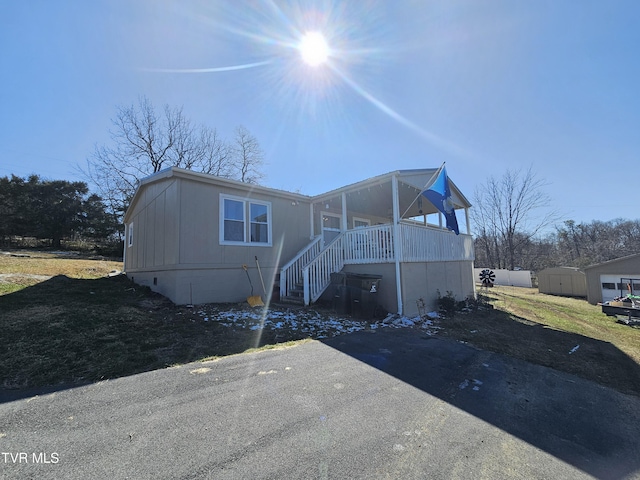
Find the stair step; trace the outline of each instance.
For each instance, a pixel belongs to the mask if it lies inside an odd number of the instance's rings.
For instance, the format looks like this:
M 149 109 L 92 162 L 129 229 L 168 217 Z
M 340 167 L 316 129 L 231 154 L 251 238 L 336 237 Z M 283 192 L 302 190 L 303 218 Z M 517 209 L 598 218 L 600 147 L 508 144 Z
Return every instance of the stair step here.
M 296 296 L 283 296 L 285 297 L 281 297 L 280 302 L 283 303 L 288 303 L 300 305 L 304 305 L 304 300 L 302 297 Z

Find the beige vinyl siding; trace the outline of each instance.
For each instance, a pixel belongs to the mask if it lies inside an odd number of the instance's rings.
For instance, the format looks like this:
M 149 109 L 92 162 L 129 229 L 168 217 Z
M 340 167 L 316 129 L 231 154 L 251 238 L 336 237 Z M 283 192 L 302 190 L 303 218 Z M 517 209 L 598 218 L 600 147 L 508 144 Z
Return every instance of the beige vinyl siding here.
M 400 263 L 401 272 L 403 304 L 405 315 L 410 316 L 418 313 L 416 300 L 423 298 L 429 310 L 437 310 L 438 290 L 443 297 L 449 291 L 453 292 L 457 300 L 464 300 L 467 296 L 475 296 L 475 286 L 473 276 L 473 261 L 448 261 L 446 262 L 410 263 Z
M 309 203 L 208 183 L 174 177 L 142 186 L 132 210 L 127 217 L 127 222 L 134 224 L 134 241 L 127 251 L 125 268 L 129 277 L 133 277 L 136 283 L 148 286 L 179 304 L 211 302 L 228 302 L 243 301 L 250 293 L 250 286 L 242 267 L 247 264 L 256 294 L 264 294 L 256 266 L 255 256 L 259 259 L 267 291 L 271 292 L 278 267 L 290 259 L 309 242 Z M 220 245 L 220 194 L 270 204 L 270 233 L 272 245 L 249 243 L 238 245 Z
M 274 267 L 279 258 L 285 263 L 310 241 L 309 234 L 309 203 L 293 202 L 289 199 L 261 194 L 255 194 L 228 187 L 214 187 L 208 184 L 182 179 L 181 191 L 180 230 L 180 264 L 186 268 L 190 265 L 196 265 L 200 268 L 211 268 L 240 267 L 244 264 L 255 266 L 255 256 L 259 257 L 261 264 Z M 248 202 L 252 200 L 270 204 L 271 221 L 271 245 L 247 242 L 237 245 L 220 244 L 220 202 L 225 196 L 239 198 Z M 246 226 L 250 223 L 246 217 Z
M 131 271 L 175 264 L 177 247 L 177 233 L 175 226 L 174 202 L 177 197 L 178 182 L 173 179 L 167 179 L 146 187 L 135 204 L 132 212 L 128 214 L 128 225 L 133 224 L 133 242 L 131 246 L 127 246 L 125 271 Z

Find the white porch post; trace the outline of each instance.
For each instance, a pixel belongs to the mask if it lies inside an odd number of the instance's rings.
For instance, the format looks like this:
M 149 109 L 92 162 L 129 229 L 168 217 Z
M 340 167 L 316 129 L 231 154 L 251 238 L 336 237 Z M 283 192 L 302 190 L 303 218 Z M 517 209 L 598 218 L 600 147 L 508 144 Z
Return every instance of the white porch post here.
M 469 212 L 469 208 L 467 207 L 465 207 L 465 211 L 466 229 L 466 233 L 469 235 L 471 235 L 470 222 Z
M 394 174 L 392 178 L 393 226 L 395 267 L 397 303 L 398 305 L 398 314 L 402 315 L 403 311 L 402 292 L 400 270 L 400 262 L 402 254 L 399 223 L 400 219 L 399 203 L 398 182 L 397 178 Z
M 312 239 L 315 237 L 314 233 L 314 207 L 312 202 L 310 205 L 310 239 Z
M 348 226 L 347 217 L 346 194 L 344 191 L 341 195 L 342 217 L 342 222 L 341 229 L 343 232 L 347 230 Z

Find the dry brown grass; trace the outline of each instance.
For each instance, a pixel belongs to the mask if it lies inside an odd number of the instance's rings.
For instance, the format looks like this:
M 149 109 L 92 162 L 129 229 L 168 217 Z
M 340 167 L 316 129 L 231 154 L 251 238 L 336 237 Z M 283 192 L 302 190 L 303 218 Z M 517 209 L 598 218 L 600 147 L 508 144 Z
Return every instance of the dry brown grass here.
M 175 306 L 162 297 L 131 283 L 123 276 L 104 278 L 110 271 L 122 268 L 119 262 L 28 252 L 29 257 L 0 256 L 0 273 L 15 275 L 9 284 L 0 282 L 0 331 L 4 332 L 0 346 L 0 388 L 21 388 L 61 383 L 95 381 L 191 361 L 242 352 L 251 347 L 281 343 L 308 337 L 299 331 L 264 331 L 258 335 L 250 330 L 224 326 L 219 322 L 204 322 L 195 309 Z M 578 375 L 624 392 L 640 396 L 640 329 L 619 324 L 586 301 L 540 294 L 536 290 L 497 286 L 486 294 L 492 307 L 443 319 L 441 334 L 489 350 Z M 51 279 L 40 280 L 29 275 L 43 275 Z
M 29 251 L 27 252 L 11 252 L 15 255 L 29 255 L 27 256 L 14 256 L 6 254 L 0 254 L 0 274 L 18 274 L 51 276 L 64 275 L 71 278 L 88 279 L 103 277 L 113 270 L 122 270 L 122 262 L 91 258 L 79 258 L 75 255 L 64 255 Z

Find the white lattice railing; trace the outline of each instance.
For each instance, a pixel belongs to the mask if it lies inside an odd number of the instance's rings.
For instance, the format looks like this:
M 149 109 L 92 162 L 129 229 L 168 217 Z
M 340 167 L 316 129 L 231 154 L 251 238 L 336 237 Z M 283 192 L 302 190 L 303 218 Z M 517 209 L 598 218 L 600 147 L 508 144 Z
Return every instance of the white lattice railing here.
M 449 261 L 474 260 L 473 241 L 471 235 L 456 235 L 451 232 L 440 229 L 404 224 L 400 224 L 400 234 L 402 249 L 401 261 L 406 262 Z
M 286 264 L 281 268 L 280 281 L 280 294 L 281 298 L 290 295 L 292 289 L 298 284 L 303 284 L 302 272 L 302 268 L 306 265 L 318 255 L 322 249 L 322 236 L 316 236 L 312 242 L 294 256 L 292 260 Z

